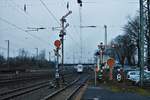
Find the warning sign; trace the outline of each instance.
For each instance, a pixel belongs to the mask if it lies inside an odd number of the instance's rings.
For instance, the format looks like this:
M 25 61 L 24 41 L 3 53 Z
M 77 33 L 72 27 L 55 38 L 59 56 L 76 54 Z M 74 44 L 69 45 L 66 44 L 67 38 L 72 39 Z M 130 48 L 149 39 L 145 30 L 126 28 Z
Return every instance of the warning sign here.
M 111 69 L 115 63 L 115 60 L 112 58 L 111 58 L 107 60 L 107 64 L 108 64 Z

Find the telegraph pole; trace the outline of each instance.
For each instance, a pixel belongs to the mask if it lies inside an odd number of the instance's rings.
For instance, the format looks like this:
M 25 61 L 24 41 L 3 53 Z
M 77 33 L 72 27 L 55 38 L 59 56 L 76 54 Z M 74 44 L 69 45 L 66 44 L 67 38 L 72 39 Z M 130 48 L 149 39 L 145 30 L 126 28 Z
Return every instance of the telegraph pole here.
M 148 51 L 147 52 L 147 58 L 148 56 L 147 60 L 147 64 L 149 65 L 150 57 L 150 36 L 149 38 L 150 34 L 150 11 L 149 7 L 150 1 L 148 0 L 142 0 L 138 1 L 140 2 L 140 26 L 139 41 L 139 52 L 140 50 L 139 55 L 140 60 L 139 58 L 140 72 L 140 82 L 141 86 L 143 86 L 143 82 L 144 68 L 143 69 L 144 65 L 144 36 L 145 34 L 147 41 L 148 39 L 147 47 Z
M 79 61 L 80 59 L 79 63 L 82 63 L 82 28 L 81 30 L 82 26 L 82 16 L 81 12 L 82 6 L 82 0 L 77 0 L 77 2 L 79 5 L 79 11 L 80 23 L 80 47 L 81 45 L 80 49 L 80 53 L 81 53 L 80 58 Z
M 38 61 L 38 48 L 34 48 L 36 49 L 36 55 Z
M 8 68 L 10 71 L 9 64 L 9 53 L 10 48 L 9 44 L 10 46 L 10 41 L 9 40 L 5 40 L 7 43 L 7 60 Z
M 38 48 L 34 48 L 36 49 L 36 53 L 37 65 L 38 67 L 38 59 L 39 61 L 38 56 Z
M 140 26 L 139 39 L 139 44 L 140 48 L 139 46 L 140 52 L 139 53 L 140 59 L 137 60 L 139 60 L 140 70 L 140 85 L 142 88 L 143 84 L 143 80 L 144 72 L 144 67 L 143 69 L 144 65 L 144 24 L 145 26 L 144 19 L 144 0 L 140 0 Z
M 51 52 L 49 52 L 49 63 L 51 60 Z
M 104 25 L 105 31 L 105 48 L 107 45 L 107 25 Z
M 150 5 L 150 0 L 147 0 L 147 8 L 148 12 L 147 10 L 148 14 L 148 28 L 147 26 L 148 30 L 148 35 L 149 39 L 148 37 L 148 44 L 147 42 L 148 46 L 148 51 L 147 58 L 148 56 L 147 60 L 147 64 L 150 65 Z M 150 67 L 149 65 L 149 70 L 150 68 Z
M 75 64 L 75 56 L 73 51 L 73 64 Z
M 79 6 L 79 10 L 80 22 L 80 41 L 81 49 L 80 47 L 81 51 L 80 50 L 81 54 L 80 57 L 81 55 L 80 60 L 81 58 L 80 62 L 82 63 L 82 27 L 81 29 L 82 25 L 82 16 L 81 12 L 82 6 Z

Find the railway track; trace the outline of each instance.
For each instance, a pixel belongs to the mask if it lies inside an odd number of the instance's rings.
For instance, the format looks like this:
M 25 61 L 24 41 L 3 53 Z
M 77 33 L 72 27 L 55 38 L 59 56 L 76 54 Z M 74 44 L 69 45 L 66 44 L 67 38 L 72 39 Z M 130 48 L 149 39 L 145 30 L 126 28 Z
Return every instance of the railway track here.
M 33 91 L 44 87 L 50 86 L 50 83 L 55 80 L 50 80 L 52 81 L 46 81 L 38 83 L 25 87 L 15 89 L 1 93 L 0 94 L 0 100 L 6 100 L 19 96 Z
M 0 94 L 0 100 L 8 100 L 22 95 L 26 94 L 30 92 L 34 92 L 36 90 L 41 89 L 45 87 L 48 87 L 53 86 L 49 83 L 54 83 L 55 81 L 55 79 L 54 79 L 50 81 L 45 81 L 37 83 L 24 87 L 22 87 L 11 90 L 1 93 Z M 71 74 L 70 73 L 68 74 L 63 75 L 66 77 L 70 77 Z
M 12 79 L 2 80 L 0 81 L 0 85 L 6 84 L 9 83 L 17 82 L 22 81 L 27 81 L 28 80 L 39 79 L 43 77 L 37 76 L 36 77 L 32 77 L 20 78 L 16 79 L 18 78 L 14 79 Z
M 7 85 L 7 84 L 19 82 L 24 81 L 36 79 L 44 78 L 48 77 L 47 78 L 53 77 L 49 75 L 51 74 L 46 74 L 48 75 L 41 75 L 43 76 L 40 75 L 34 76 L 20 77 L 11 78 L 9 79 L 10 78 L 6 79 L 1 79 L 0 81 L 0 85 Z M 62 76 L 71 75 L 74 73 L 72 72 L 65 74 Z
M 79 78 L 78 78 L 63 88 L 60 89 L 47 96 L 40 100 L 71 100 L 71 98 L 75 95 L 78 90 L 80 90 L 80 89 L 85 83 L 86 81 L 87 83 L 88 77 L 83 77 L 83 76 Z

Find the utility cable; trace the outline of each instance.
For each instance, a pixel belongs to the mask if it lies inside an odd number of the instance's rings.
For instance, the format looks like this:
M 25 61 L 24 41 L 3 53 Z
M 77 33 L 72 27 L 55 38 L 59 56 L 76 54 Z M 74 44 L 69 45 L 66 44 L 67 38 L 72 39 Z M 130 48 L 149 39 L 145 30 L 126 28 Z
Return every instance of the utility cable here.
M 46 8 L 49 13 L 53 18 L 54 20 L 55 18 L 55 20 L 60 26 L 60 23 L 52 12 L 42 0 L 40 0 L 40 1 L 45 8 Z
M 41 40 L 42 42 L 47 43 L 45 40 L 43 40 L 39 37 L 32 34 L 31 33 L 26 31 L 20 27 L 12 23 L 7 20 L 0 17 L 0 20 L 16 28 L 17 29 L 22 31 L 26 33 L 32 37 L 38 39 L 36 40 Z M 50 45 L 51 45 L 51 44 L 50 43 Z
M 23 10 L 24 14 L 28 15 L 26 16 L 24 17 L 28 18 L 26 17 L 29 16 L 28 17 L 32 18 L 30 14 L 26 12 L 25 13 L 24 11 L 24 10 L 17 5 L 13 0 L 11 0 L 13 4 L 17 7 L 16 10 L 18 7 L 18 10 L 16 11 L 21 12 L 19 10 L 19 8 L 22 12 Z M 33 25 L 37 26 L 31 19 L 30 22 L 32 22 Z M 51 46 L 53 45 L 51 44 L 50 44 Z M 49 31 L 48 30 L 48 32 L 49 32 Z M 34 36 L 35 36 L 35 35 L 34 34 Z M 42 40 L 43 40 L 43 39 L 42 38 Z

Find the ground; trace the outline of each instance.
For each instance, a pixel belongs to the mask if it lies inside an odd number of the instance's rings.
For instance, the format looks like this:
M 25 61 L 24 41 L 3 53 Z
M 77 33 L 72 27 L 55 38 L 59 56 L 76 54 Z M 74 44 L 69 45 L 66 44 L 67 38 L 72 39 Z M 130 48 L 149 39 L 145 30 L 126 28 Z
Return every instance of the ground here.
M 128 85 L 124 83 L 119 83 L 108 81 L 110 82 L 98 82 L 96 87 L 95 85 L 94 87 L 94 80 L 90 80 L 88 83 L 88 86 L 83 87 L 87 89 L 83 89 L 83 93 L 81 99 L 82 100 L 150 100 L 150 91 L 149 87 L 145 88 L 141 88 L 136 86 Z
M 86 90 L 84 94 L 83 95 L 82 99 L 80 100 L 94 100 L 92 99 L 97 100 L 150 100 L 150 97 L 148 96 L 143 96 L 135 93 L 125 92 L 116 92 L 109 90 L 106 89 L 102 87 L 95 87 L 89 86 Z

